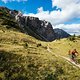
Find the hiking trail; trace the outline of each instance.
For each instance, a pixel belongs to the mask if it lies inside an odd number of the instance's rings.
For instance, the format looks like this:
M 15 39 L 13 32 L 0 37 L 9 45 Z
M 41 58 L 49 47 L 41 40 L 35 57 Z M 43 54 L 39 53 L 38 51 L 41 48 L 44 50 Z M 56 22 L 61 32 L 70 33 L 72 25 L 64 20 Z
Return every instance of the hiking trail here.
M 48 46 L 47 51 L 53 54 L 54 56 L 63 58 L 64 59 L 74 66 L 80 69 L 80 64 L 76 64 L 76 63 L 71 61 L 68 57 L 66 57 L 59 55 L 55 54 L 51 51 L 49 47 Z

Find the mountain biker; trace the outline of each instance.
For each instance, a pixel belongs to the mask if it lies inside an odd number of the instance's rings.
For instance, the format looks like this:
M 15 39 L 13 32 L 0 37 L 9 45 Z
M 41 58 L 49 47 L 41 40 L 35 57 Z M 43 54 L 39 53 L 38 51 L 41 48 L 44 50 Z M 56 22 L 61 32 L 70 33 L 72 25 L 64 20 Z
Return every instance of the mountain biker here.
M 74 50 L 69 50 L 70 59 L 75 62 L 76 62 L 76 57 L 79 55 L 76 49 L 72 49 Z

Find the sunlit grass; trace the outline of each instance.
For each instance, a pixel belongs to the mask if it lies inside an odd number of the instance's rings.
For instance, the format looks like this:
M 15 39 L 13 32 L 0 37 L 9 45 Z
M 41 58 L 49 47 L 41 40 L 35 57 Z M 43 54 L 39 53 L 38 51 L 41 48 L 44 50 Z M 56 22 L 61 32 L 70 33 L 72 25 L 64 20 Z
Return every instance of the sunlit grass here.
M 80 53 L 80 40 L 79 38 L 75 40 L 75 42 L 67 40 L 67 39 L 56 40 L 52 42 L 46 42 L 38 40 L 31 36 L 25 34 L 18 31 L 13 30 L 4 28 L 5 26 L 4 27 L 0 27 L 0 78 L 4 80 L 21 80 L 19 79 L 28 80 L 79 80 L 80 78 L 80 73 L 79 69 L 69 63 L 65 60 L 59 57 L 54 56 L 53 54 L 58 54 L 63 56 L 68 57 L 68 51 L 71 49 L 76 48 L 79 53 Z M 47 50 L 47 48 L 51 48 L 49 49 L 54 53 L 49 53 Z M 79 59 L 80 57 L 80 56 L 78 57 Z

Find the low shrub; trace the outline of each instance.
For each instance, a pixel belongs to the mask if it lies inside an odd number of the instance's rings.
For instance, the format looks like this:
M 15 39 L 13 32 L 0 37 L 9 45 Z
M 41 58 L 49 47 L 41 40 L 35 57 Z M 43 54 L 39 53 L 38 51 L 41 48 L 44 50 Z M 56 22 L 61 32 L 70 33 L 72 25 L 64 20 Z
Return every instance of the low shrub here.
M 41 43 L 38 43 L 37 46 L 38 47 L 42 46 Z

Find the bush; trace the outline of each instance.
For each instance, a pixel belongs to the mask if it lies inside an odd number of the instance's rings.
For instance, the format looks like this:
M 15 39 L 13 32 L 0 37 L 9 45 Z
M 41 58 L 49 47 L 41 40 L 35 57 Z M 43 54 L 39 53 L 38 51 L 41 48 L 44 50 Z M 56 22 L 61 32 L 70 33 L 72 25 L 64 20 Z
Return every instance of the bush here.
M 73 41 L 75 41 L 76 37 L 75 38 L 75 34 L 73 35 L 69 37 L 68 36 L 68 40 Z
M 77 37 L 80 38 L 80 35 Z
M 18 44 L 18 41 L 16 40 L 13 41 L 14 44 Z
M 12 80 L 28 80 L 28 78 L 27 77 L 20 74 L 16 77 L 11 79 Z
M 37 43 L 37 47 L 38 47 L 42 46 L 40 42 L 38 45 Z
M 70 37 L 68 38 L 70 41 L 74 41 L 76 39 L 74 37 Z
M 25 43 L 24 46 L 24 48 L 27 48 L 28 47 L 28 43 Z
M 1 78 L 0 76 L 0 80 L 4 80 Z

